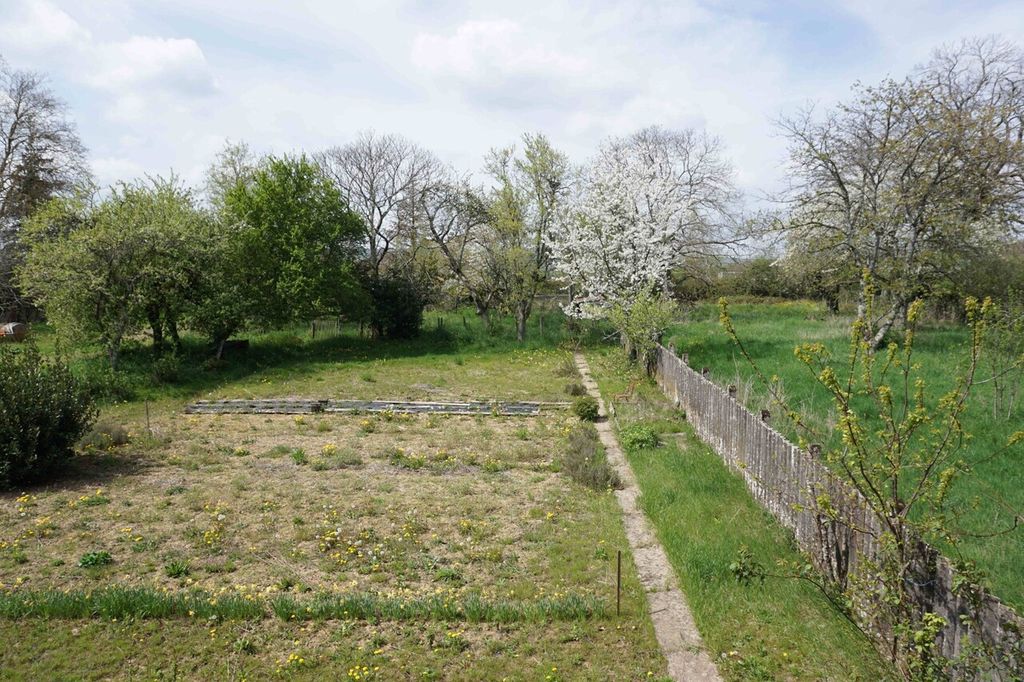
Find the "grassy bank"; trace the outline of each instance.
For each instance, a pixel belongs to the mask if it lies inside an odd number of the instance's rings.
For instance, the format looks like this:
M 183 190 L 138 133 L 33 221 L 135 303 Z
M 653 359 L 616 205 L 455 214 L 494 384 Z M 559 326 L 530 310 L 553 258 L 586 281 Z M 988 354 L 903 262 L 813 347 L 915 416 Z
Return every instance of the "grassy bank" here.
M 729 567 L 742 547 L 748 548 L 754 560 L 772 569 L 777 561 L 798 560 L 791 536 L 751 499 L 740 476 L 730 472 L 717 455 L 697 440 L 683 418 L 648 380 L 639 380 L 634 395 L 625 396 L 631 378 L 618 350 L 610 350 L 588 356 L 605 398 L 617 395 L 615 423 L 620 433 L 637 425 L 647 426 L 660 435 L 660 444 L 650 449 L 629 448 L 629 437 L 623 440 L 642 493 L 641 505 L 654 525 L 690 603 L 701 634 L 726 678 L 738 680 L 883 680 L 891 675 L 868 641 L 810 583 L 778 578 L 747 585 L 738 582 Z
M 1024 528 L 993 535 L 994 530 L 1012 528 L 1014 516 L 1024 510 L 1024 472 L 1017 455 L 989 459 L 989 455 L 1003 447 L 1011 433 L 1024 427 L 1024 404 L 1018 404 L 1011 415 L 994 413 L 991 383 L 977 385 L 963 422 L 972 437 L 965 443 L 962 454 L 974 471 L 960 480 L 951 497 L 966 510 L 958 523 L 965 533 L 958 549 L 965 558 L 976 561 L 993 592 L 1017 608 L 1024 610 Z M 850 318 L 829 315 L 820 304 L 799 301 L 769 304 L 747 304 L 730 306 L 735 326 L 750 354 L 766 375 L 779 377 L 789 402 L 825 429 L 834 424 L 834 411 L 828 394 L 817 385 L 808 369 L 794 356 L 793 347 L 805 342 L 821 342 L 839 358 L 845 358 Z M 754 373 L 719 326 L 717 306 L 705 303 L 690 311 L 686 319 L 667 331 L 666 340 L 675 344 L 679 353 L 688 353 L 691 367 L 709 367 L 712 379 L 721 385 L 737 384 L 741 400 L 755 410 L 768 406 L 765 392 L 754 377 Z M 957 369 L 965 359 L 966 328 L 949 325 L 925 326 L 917 336 L 914 352 L 930 397 L 936 399 L 951 386 Z M 791 436 L 795 435 L 790 425 L 779 419 L 778 426 Z

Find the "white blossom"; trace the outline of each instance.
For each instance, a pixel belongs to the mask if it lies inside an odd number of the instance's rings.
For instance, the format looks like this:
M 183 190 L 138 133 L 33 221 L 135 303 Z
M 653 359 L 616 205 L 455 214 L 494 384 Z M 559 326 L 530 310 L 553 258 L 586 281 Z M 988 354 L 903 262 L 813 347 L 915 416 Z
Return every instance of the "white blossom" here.
M 706 245 L 717 233 L 713 214 L 721 211 L 731 193 L 727 166 L 719 160 L 717 141 L 689 131 L 673 132 L 651 127 L 628 137 L 607 140 L 582 175 L 579 192 L 561 214 L 547 241 L 560 270 L 573 286 L 573 297 L 565 309 L 571 316 L 601 316 L 609 307 L 617 304 L 627 307 L 642 291 L 661 288 L 671 268 L 696 245 Z

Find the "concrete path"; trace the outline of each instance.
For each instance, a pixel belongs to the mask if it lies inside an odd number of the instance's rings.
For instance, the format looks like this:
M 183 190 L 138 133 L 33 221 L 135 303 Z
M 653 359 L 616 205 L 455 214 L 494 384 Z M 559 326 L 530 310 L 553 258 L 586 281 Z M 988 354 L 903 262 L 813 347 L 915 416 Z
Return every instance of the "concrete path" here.
M 622 510 L 625 528 L 641 583 L 647 596 L 649 609 L 659 645 L 668 662 L 668 672 L 672 679 L 682 682 L 717 681 L 721 679 L 714 664 L 705 649 L 684 595 L 680 590 L 673 570 L 648 521 L 638 505 L 639 492 L 634 475 L 607 419 L 595 423 L 610 464 L 617 470 L 624 488 L 615 492 Z M 575 361 L 588 393 L 599 402 L 601 416 L 606 417 L 607 413 L 596 383 L 591 376 L 588 364 L 582 354 L 576 352 Z

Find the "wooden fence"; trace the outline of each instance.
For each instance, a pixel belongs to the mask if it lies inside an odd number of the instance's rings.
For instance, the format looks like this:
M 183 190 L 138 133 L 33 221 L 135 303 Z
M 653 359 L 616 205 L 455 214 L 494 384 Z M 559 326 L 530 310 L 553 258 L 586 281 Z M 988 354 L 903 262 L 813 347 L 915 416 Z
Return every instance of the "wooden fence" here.
M 315 319 L 311 321 L 310 326 L 311 337 L 313 340 L 333 337 L 341 335 L 343 330 L 343 320 L 338 316 L 337 318 L 327 318 Z
M 703 373 L 694 370 L 671 350 L 659 345 L 651 372 L 663 391 L 683 409 L 697 434 L 743 477 L 754 498 L 795 534 L 796 541 L 830 580 L 845 586 L 865 560 L 877 556 L 877 540 L 882 534 L 882 523 L 870 510 L 865 500 L 848 484 L 833 473 L 821 462 L 819 448 L 807 453 L 788 441 L 770 425 L 770 415 L 750 413 L 735 397 L 734 392 L 717 386 Z M 949 561 L 924 543 L 919 543 L 919 556 L 915 559 L 912 596 L 921 612 L 931 612 L 943 617 L 947 624 L 938 639 L 939 650 L 944 657 L 955 658 L 966 651 L 969 643 L 990 647 L 997 659 L 997 669 L 989 672 L 985 678 L 999 680 L 1018 679 L 1024 670 L 1024 618 L 980 588 L 954 589 L 955 573 Z M 837 512 L 836 521 L 818 512 L 817 498 L 824 492 Z M 885 627 L 885 623 L 864 623 L 870 627 Z M 968 616 L 973 624 L 965 624 L 961 616 Z

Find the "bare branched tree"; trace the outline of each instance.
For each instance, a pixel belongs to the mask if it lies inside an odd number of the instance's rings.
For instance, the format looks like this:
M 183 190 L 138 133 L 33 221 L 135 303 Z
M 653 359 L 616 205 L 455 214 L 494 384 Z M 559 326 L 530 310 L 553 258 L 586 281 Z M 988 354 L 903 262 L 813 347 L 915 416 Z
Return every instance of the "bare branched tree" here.
M 239 184 L 251 182 L 255 176 L 261 160 L 244 141 L 236 142 L 226 139 L 224 145 L 207 169 L 205 176 L 205 197 L 210 206 L 218 211 L 223 210 L 225 195 Z
M 368 131 L 359 134 L 354 141 L 344 146 L 330 148 L 314 157 L 324 173 L 339 188 L 351 209 L 361 216 L 365 224 L 367 259 L 373 276 L 379 276 L 385 261 L 393 247 L 397 247 L 403 238 L 403 227 L 411 223 L 400 219 L 402 207 L 429 184 L 438 171 L 439 162 L 434 155 L 399 135 L 381 135 Z
M 979 39 L 938 51 L 930 62 L 902 81 L 887 80 L 874 87 L 857 86 L 855 98 L 818 117 L 810 110 L 780 123 L 790 143 L 791 185 L 784 198 L 791 211 L 785 224 L 793 257 L 819 259 L 844 284 L 852 284 L 867 274 L 881 289 L 887 303 L 871 323 L 872 345 L 876 348 L 894 326 L 904 325 L 910 302 L 956 286 L 955 274 L 963 256 L 1004 243 L 1019 233 L 1024 217 L 1024 118 L 1024 52 L 994 39 Z
M 85 151 L 74 126 L 67 115 L 65 104 L 50 90 L 43 76 L 35 73 L 11 70 L 0 57 L 0 307 L 9 310 L 12 306 L 21 307 L 25 302 L 13 283 L 12 271 L 23 256 L 17 236 L 22 222 L 35 210 L 53 196 L 67 193 L 89 178 L 85 163 Z
M 487 203 L 482 190 L 473 187 L 467 177 L 458 177 L 450 170 L 446 177 L 423 188 L 419 200 L 426 229 L 448 268 L 451 278 L 473 303 L 478 314 L 489 327 L 491 310 L 502 299 L 498 281 L 493 277 L 489 266 L 492 256 L 493 234 L 490 228 Z

